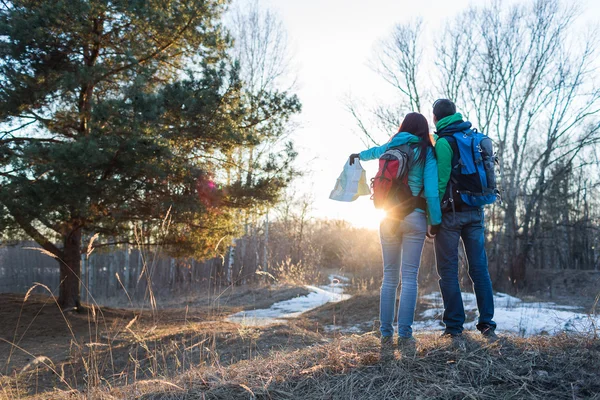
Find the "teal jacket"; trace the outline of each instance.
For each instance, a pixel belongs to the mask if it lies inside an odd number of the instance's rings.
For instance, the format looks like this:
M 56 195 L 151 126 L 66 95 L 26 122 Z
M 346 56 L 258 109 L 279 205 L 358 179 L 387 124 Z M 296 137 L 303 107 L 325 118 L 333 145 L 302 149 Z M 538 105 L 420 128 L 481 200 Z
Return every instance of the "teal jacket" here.
M 441 224 L 441 219 L 442 215 L 440 205 L 438 185 L 438 171 L 437 162 L 434 154 L 433 147 L 428 149 L 425 165 L 416 164 L 408 173 L 408 183 L 414 196 L 419 195 L 424 187 L 424 195 L 427 205 L 428 224 L 435 225 Z M 395 147 L 411 143 L 418 143 L 421 139 L 416 136 L 406 132 L 399 132 L 387 143 L 381 146 L 370 148 L 359 153 L 360 160 L 368 161 L 369 160 L 377 159 L 389 149 Z M 420 148 L 415 150 L 415 158 L 419 156 Z

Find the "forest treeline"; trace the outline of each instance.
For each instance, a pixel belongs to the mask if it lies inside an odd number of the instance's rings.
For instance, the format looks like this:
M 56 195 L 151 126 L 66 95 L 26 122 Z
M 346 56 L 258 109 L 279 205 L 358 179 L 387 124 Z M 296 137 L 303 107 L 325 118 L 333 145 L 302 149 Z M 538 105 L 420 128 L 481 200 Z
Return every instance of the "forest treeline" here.
M 354 227 L 346 221 L 314 219 L 309 214 L 277 208 L 269 211 L 279 217 L 268 223 L 263 219 L 248 223 L 246 232 L 212 258 L 174 257 L 154 246 L 120 245 L 100 248 L 90 254 L 82 254 L 82 300 L 107 305 L 142 305 L 153 298 L 161 304 L 176 304 L 187 299 L 191 301 L 215 299 L 233 287 L 248 284 L 302 284 L 328 281 L 331 273 L 350 277 L 353 290 L 370 292 L 379 288 L 382 276 L 381 255 L 378 232 L 372 229 Z M 542 259 L 537 259 L 537 264 L 530 264 L 526 283 L 517 289 L 520 295 L 530 295 L 555 300 L 563 296 L 577 295 L 582 299 L 593 299 L 597 294 L 597 287 L 600 282 L 600 269 L 597 265 L 578 265 L 576 269 L 568 260 L 564 264 L 558 256 L 559 248 L 544 248 L 540 240 L 534 252 L 546 251 L 546 257 L 554 257 L 555 262 L 544 264 Z M 32 249 L 34 243 L 20 243 L 0 247 L 0 292 L 27 292 L 35 281 L 52 288 L 58 287 L 60 277 L 55 260 Z M 438 290 L 438 278 L 432 241 L 426 240 L 419 275 L 419 286 L 422 294 Z M 514 293 L 515 288 L 507 278 L 507 271 L 498 263 L 491 263 L 490 270 L 495 290 Z M 460 250 L 459 257 L 461 283 L 466 291 L 471 290 L 465 254 Z M 40 286 L 35 289 L 34 293 L 48 293 Z

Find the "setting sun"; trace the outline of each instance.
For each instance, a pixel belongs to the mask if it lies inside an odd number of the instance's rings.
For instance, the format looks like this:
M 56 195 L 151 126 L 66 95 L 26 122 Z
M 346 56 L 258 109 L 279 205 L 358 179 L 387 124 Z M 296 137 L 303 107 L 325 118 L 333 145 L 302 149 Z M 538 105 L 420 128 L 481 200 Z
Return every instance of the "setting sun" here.
M 325 208 L 319 209 L 319 213 L 332 219 L 343 219 L 358 227 L 373 229 L 379 229 L 379 225 L 381 221 L 385 216 L 385 211 L 374 208 L 373 201 L 367 196 L 363 196 L 353 202 L 347 203 L 330 200 Z
M 359 227 L 363 227 L 371 229 L 378 229 L 380 222 L 384 219 L 386 214 L 384 210 L 378 209 L 375 208 L 372 201 L 366 197 L 365 198 L 357 200 L 354 204 L 356 210 L 354 215 L 348 219 L 352 224 Z

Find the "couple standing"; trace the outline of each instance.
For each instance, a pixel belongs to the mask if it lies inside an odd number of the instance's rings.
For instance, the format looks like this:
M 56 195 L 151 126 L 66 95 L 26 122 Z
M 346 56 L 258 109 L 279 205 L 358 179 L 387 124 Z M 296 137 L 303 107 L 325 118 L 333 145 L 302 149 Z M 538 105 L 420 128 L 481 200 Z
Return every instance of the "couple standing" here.
M 439 282 L 444 304 L 443 322 L 445 326 L 444 334 L 453 338 L 460 337 L 464 328 L 465 314 L 459 283 L 458 264 L 459 239 L 462 238 L 469 266 L 469 275 L 473 283 L 479 314 L 477 329 L 487 338 L 496 339 L 492 287 L 484 244 L 484 208 L 465 205 L 453 192 L 452 185 L 460 185 L 460 174 L 451 174 L 461 163 L 459 151 L 452 135 L 469 131 L 472 125 L 456 112 L 456 105 L 448 99 L 439 99 L 433 105 L 433 116 L 437 135 L 434 147 L 431 141 L 427 119 L 420 113 L 410 113 L 404 119 L 398 133 L 382 146 L 372 148 L 350 156 L 350 165 L 355 159 L 366 160 L 377 159 L 389 149 L 409 144 L 415 156 L 408 170 L 407 181 L 413 196 L 424 197 L 425 202 L 420 202 L 413 211 L 400 221 L 387 219 L 382 222 L 380 232 L 384 268 L 383 281 L 380 294 L 380 326 L 382 345 L 391 345 L 393 341 L 396 294 L 401 274 L 401 294 L 397 316 L 399 345 L 414 343 L 411 326 L 413 322 L 417 298 L 417 277 L 425 237 L 435 238 L 435 249 Z

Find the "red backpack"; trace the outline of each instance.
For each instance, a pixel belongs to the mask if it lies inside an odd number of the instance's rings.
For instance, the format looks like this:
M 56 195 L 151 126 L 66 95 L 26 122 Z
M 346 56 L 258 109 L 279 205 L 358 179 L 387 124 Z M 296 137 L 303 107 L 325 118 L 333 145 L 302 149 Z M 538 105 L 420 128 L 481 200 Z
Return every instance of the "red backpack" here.
M 418 197 L 414 196 L 408 184 L 408 173 L 414 162 L 414 149 L 417 145 L 407 145 L 409 144 L 388 149 L 379 159 L 379 169 L 375 177 L 371 179 L 372 199 L 376 208 L 385 210 L 389 216 L 400 219 L 411 213 L 417 207 L 418 201 Z

